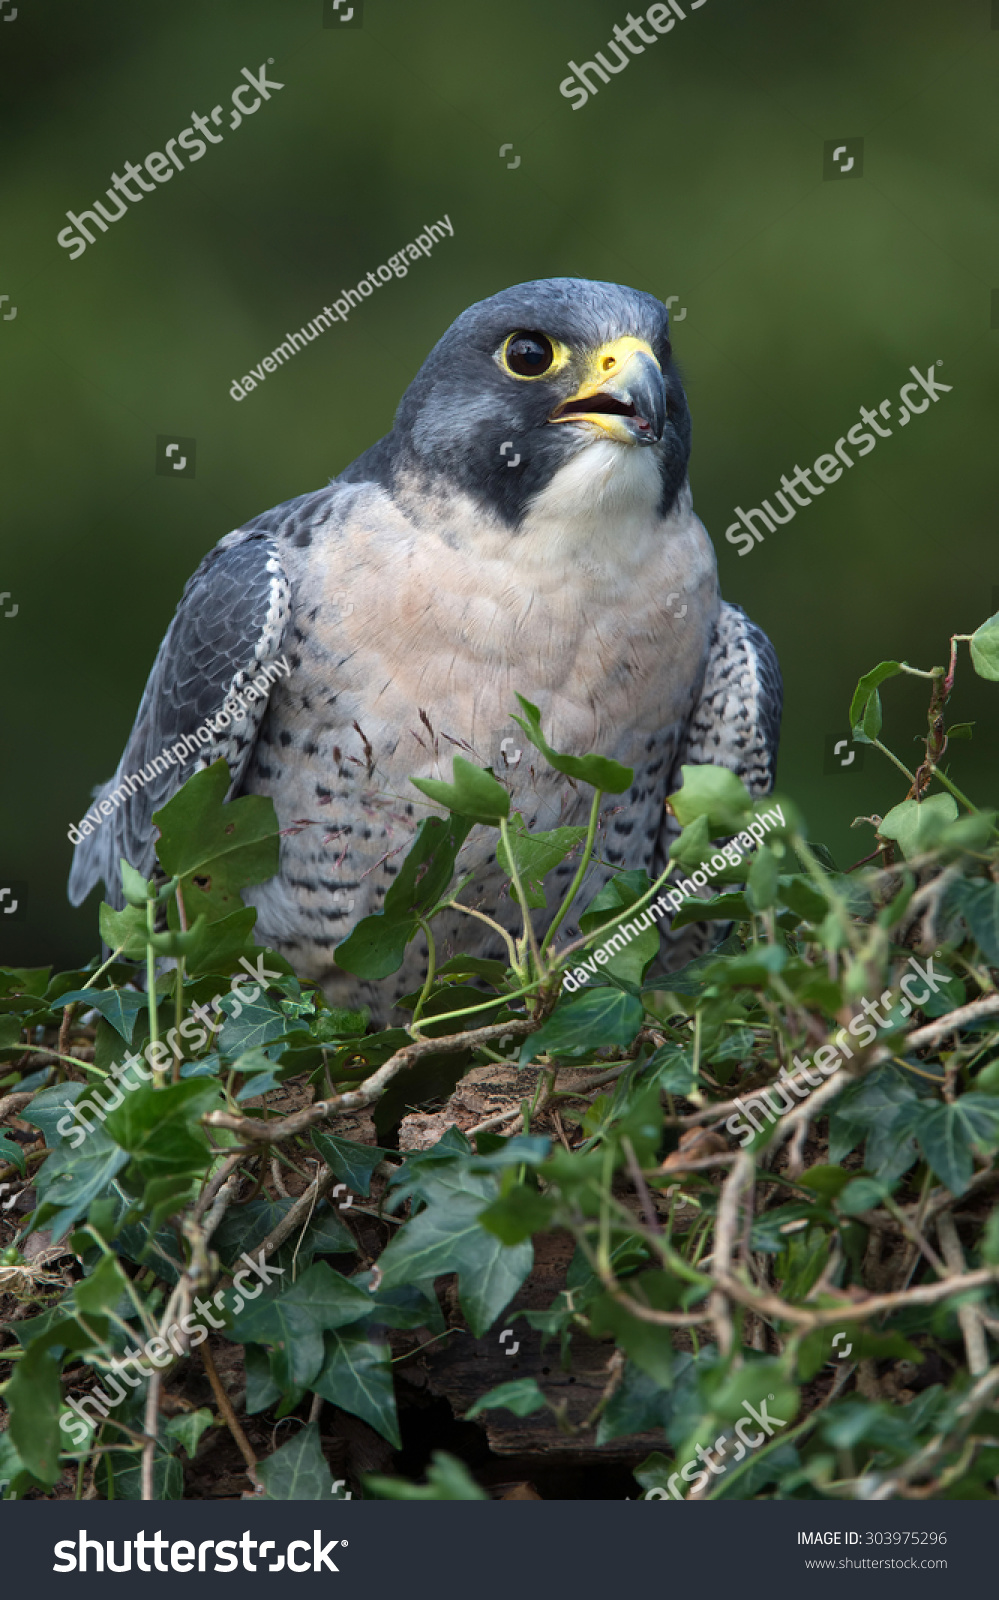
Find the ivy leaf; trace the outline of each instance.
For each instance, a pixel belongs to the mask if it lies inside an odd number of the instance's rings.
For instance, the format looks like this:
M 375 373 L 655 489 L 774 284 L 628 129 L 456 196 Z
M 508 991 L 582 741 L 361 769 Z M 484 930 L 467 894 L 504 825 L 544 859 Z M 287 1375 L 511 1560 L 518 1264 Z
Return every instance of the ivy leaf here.
M 65 1109 L 66 1100 L 75 1103 L 87 1095 L 87 1085 L 63 1083 L 41 1093 L 22 1113 L 23 1119 L 42 1128 L 51 1152 L 36 1174 L 37 1208 L 32 1221 L 34 1227 L 46 1226 L 51 1229 L 53 1242 L 60 1240 L 75 1221 L 88 1210 L 93 1200 L 105 1192 L 116 1174 L 128 1163 L 129 1155 L 112 1141 L 91 1109 L 85 1114 L 92 1131 L 81 1139 L 70 1141 L 69 1133 L 83 1134 L 84 1130 Z M 68 1123 L 67 1138 L 63 1138 L 54 1125 L 61 1121 Z
M 330 1501 L 333 1483 L 331 1472 L 322 1452 L 318 1421 L 307 1425 L 271 1455 L 257 1465 L 257 1475 L 264 1486 L 266 1500 L 299 1501 Z
M 992 681 L 999 681 L 999 613 L 996 613 L 979 627 L 972 636 L 969 645 L 972 663 L 975 671 L 980 677 Z
M 853 734 L 863 742 L 869 742 L 880 732 L 881 724 L 880 699 L 877 693 L 878 685 L 901 672 L 901 664 L 894 661 L 885 661 L 860 678 L 851 703 L 849 720 Z
M 148 900 L 156 897 L 156 887 L 122 857 L 119 862 L 122 890 L 127 904 L 131 907 L 144 909 Z
M 107 1132 L 119 1147 L 132 1155 L 137 1168 L 146 1179 L 176 1179 L 205 1171 L 211 1159 L 208 1140 L 200 1121 L 202 1114 L 215 1107 L 220 1097 L 219 1086 L 214 1080 L 191 1079 L 159 1089 L 145 1083 L 107 1117 Z
M 626 1365 L 623 1379 L 600 1418 L 596 1439 L 598 1447 L 615 1439 L 668 1426 L 674 1413 L 675 1391 L 665 1389 L 658 1381 L 629 1360 Z M 692 1359 L 688 1352 L 679 1352 L 675 1357 L 674 1378 L 688 1367 Z
M 610 951 L 605 973 L 640 985 L 645 968 L 660 951 L 659 924 L 653 916 L 648 926 L 630 934 L 623 930 L 636 927 L 627 917 L 627 910 L 649 891 L 651 886 L 644 868 L 616 873 L 590 903 L 578 921 L 584 934 L 609 924 L 600 944 L 603 949 L 623 938 L 624 944 Z M 623 910 L 624 914 L 611 923 L 614 913 Z M 645 918 L 647 909 L 639 914 Z
M 328 1333 L 326 1340 L 326 1357 L 321 1371 L 312 1384 L 313 1390 L 335 1405 L 366 1422 L 399 1450 L 401 1446 L 389 1347 L 348 1329 Z
M 410 779 L 411 783 L 426 796 L 452 813 L 480 823 L 495 824 L 509 815 L 510 792 L 494 777 L 490 770 L 477 767 L 457 754 L 453 759 L 453 780 L 451 784 L 434 779 Z
M 228 971 L 243 954 L 254 955 L 251 936 L 257 917 L 256 907 L 250 906 L 240 908 L 211 921 L 202 916 L 191 930 L 184 953 L 186 971 L 190 976 Z M 274 959 L 283 969 L 290 970 L 282 957 L 268 950 L 268 967 Z
M 406 946 L 418 930 L 419 916 L 430 912 L 451 883 L 458 853 L 473 825 L 472 818 L 451 815 L 447 818 L 429 817 L 421 822 L 412 846 L 385 897 L 383 911 L 361 919 L 347 939 L 337 946 L 335 953 L 338 966 L 358 976 L 373 979 L 383 978 L 398 970 L 402 962 Z
M 324 1262 L 315 1262 L 293 1284 L 268 1298 L 251 1301 L 235 1318 L 226 1336 L 239 1343 L 254 1343 L 272 1347 L 278 1356 L 272 1366 L 275 1377 L 286 1387 L 311 1387 L 324 1362 L 323 1333 L 355 1323 L 372 1312 L 370 1296 Z
M 976 942 L 985 956 L 989 965 L 999 965 L 999 884 L 988 881 L 961 879 L 951 884 L 944 896 L 943 913 L 959 912 Z
M 755 912 L 765 911 L 776 903 L 780 886 L 780 871 L 778 861 L 772 850 L 762 844 L 755 854 L 748 873 L 746 898 Z
M 312 1140 L 315 1147 L 337 1179 L 345 1183 L 351 1191 L 366 1197 L 370 1194 L 370 1185 L 372 1173 L 382 1160 L 397 1154 L 393 1151 L 313 1131 Z
M 144 906 L 130 905 L 119 911 L 102 902 L 99 908 L 99 928 L 102 938 L 111 950 L 120 950 L 125 959 L 139 959 L 144 957 L 148 938 L 147 921 Z
M 252 1003 L 234 994 L 227 994 L 220 1003 L 220 1008 L 226 1019 L 218 1036 L 217 1048 L 220 1056 L 228 1062 L 245 1053 L 264 1048 L 288 1032 L 299 1031 L 304 1035 L 308 1030 L 303 1022 L 296 1027 L 277 1003 L 262 994 Z M 232 1015 L 237 1008 L 239 1015 Z
M 427 1472 L 427 1484 L 423 1486 L 410 1483 L 405 1480 L 378 1475 L 366 1475 L 363 1480 L 366 1492 L 379 1499 L 421 1501 L 450 1500 L 485 1500 L 490 1498 L 473 1480 L 462 1462 L 444 1451 L 434 1451 Z
M 0 1160 L 12 1163 L 17 1169 L 20 1175 L 24 1175 L 26 1168 L 26 1158 L 21 1145 L 4 1131 L 0 1135 Z
M 608 793 L 622 793 L 630 787 L 634 777 L 633 769 L 624 766 L 612 759 L 594 753 L 579 757 L 558 753 L 549 745 L 543 733 L 539 708 L 518 693 L 516 697 L 525 716 L 510 715 L 530 741 L 545 757 L 554 770 Z
M 15 1364 L 13 1374 L 5 1386 L 5 1402 L 10 1411 L 10 1437 L 26 1469 L 47 1486 L 54 1484 L 60 1475 L 59 1452 L 68 1438 L 59 1429 L 59 1415 L 62 1403 L 60 1375 L 61 1362 L 47 1345 L 39 1341 L 30 1345 L 22 1359 Z
M 574 1057 L 593 1051 L 611 1047 L 628 1048 L 643 1024 L 644 1010 L 641 1000 L 623 990 L 600 988 L 559 1002 L 550 1016 L 540 1029 L 524 1041 L 520 1055 L 520 1066 L 528 1065 L 541 1052 L 562 1056 Z
M 642 1083 L 654 1085 L 662 1092 L 686 1097 L 696 1084 L 692 1052 L 674 1044 L 666 1044 L 656 1051 L 650 1059 L 643 1075 Z
M 914 1133 L 925 1158 L 936 1175 L 953 1195 L 960 1196 L 969 1186 L 973 1172 L 972 1147 L 991 1153 L 999 1141 L 999 1108 L 994 1097 L 969 1091 L 950 1104 L 921 1100 L 908 1108 L 904 1120 L 906 1131 Z
M 429 1206 L 397 1232 L 379 1258 L 384 1289 L 420 1282 L 454 1271 L 459 1276 L 459 1301 L 474 1336 L 482 1338 L 508 1304 L 532 1268 L 534 1255 L 530 1241 L 508 1248 L 481 1226 L 482 1196 L 455 1194 L 447 1202 Z
M 219 920 L 242 908 L 240 889 L 273 878 L 279 866 L 279 829 L 273 803 L 267 796 L 249 795 L 224 803 L 232 780 L 227 763 L 223 759 L 191 777 L 151 819 L 160 831 L 156 855 L 167 874 L 178 878 L 189 925 L 203 913 L 209 921 Z M 168 916 L 172 928 L 179 927 L 179 915 L 175 900 L 168 901 Z
M 683 779 L 682 789 L 670 797 L 670 804 L 682 827 L 686 827 L 700 817 L 706 815 L 711 838 L 740 831 L 753 816 L 753 801 L 741 780 L 727 768 L 707 765 L 685 766 L 681 768 Z
M 95 1009 L 110 1023 L 128 1044 L 132 1043 L 137 1016 L 148 1009 L 148 996 L 144 993 L 129 989 L 94 989 L 71 990 L 52 1002 L 52 1009 L 57 1010 L 73 1003 L 82 1002 L 89 1008 Z
M 950 794 L 935 794 L 920 802 L 906 800 L 890 810 L 878 826 L 879 836 L 897 842 L 907 860 L 933 849 L 940 839 L 947 825 L 957 820 L 959 807 Z
M 781 901 L 798 916 L 816 926 L 822 922 L 829 910 L 829 902 L 810 880 L 801 875 L 781 876 L 779 892 Z
M 662 1390 L 671 1387 L 673 1370 L 673 1348 L 669 1330 L 641 1320 L 615 1301 L 610 1295 L 603 1294 L 588 1307 L 593 1337 L 612 1333 L 616 1343 L 633 1363 L 656 1382 Z
M 510 820 L 509 837 L 518 874 L 529 906 L 538 910 L 546 906 L 543 880 L 586 836 L 586 827 L 567 827 L 533 834 L 529 832 L 522 816 L 516 813 Z M 512 879 L 512 871 L 505 843 L 501 838 L 497 845 L 497 862 L 503 872 Z M 511 898 L 516 899 L 516 890 L 511 880 L 509 892 Z
M 201 1408 L 193 1412 L 185 1413 L 172 1419 L 165 1424 L 163 1431 L 166 1435 L 177 1440 L 189 1459 L 193 1460 L 203 1433 L 216 1423 L 210 1408 Z
M 728 892 L 707 900 L 688 898 L 683 901 L 679 910 L 672 916 L 670 926 L 675 931 L 691 923 L 715 920 L 742 922 L 751 920 L 752 912 L 747 896 L 741 892 Z M 660 986 L 673 987 L 673 973 L 661 981 Z
M 489 1206 L 479 1217 L 480 1225 L 508 1246 L 520 1244 L 534 1234 L 551 1226 L 556 1207 L 553 1199 L 524 1184 L 516 1185 Z
M 505 1409 L 520 1417 L 528 1416 L 545 1407 L 547 1402 L 535 1379 L 527 1378 L 504 1383 L 492 1389 L 475 1401 L 465 1414 L 465 1420 L 470 1421 L 484 1411 L 494 1409 Z

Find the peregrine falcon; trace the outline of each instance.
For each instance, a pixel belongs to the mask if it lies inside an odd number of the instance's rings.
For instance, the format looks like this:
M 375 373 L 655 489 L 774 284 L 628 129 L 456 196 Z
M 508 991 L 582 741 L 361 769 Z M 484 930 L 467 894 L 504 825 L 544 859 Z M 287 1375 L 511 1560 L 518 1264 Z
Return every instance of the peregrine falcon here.
M 677 826 L 663 802 L 679 786 L 682 763 L 713 763 L 733 769 L 756 796 L 772 788 L 783 697 L 773 645 L 740 608 L 720 601 L 713 545 L 693 509 L 688 477 L 691 419 L 670 346 L 667 308 L 652 295 L 610 283 L 564 278 L 524 283 L 471 306 L 445 331 L 401 399 L 392 430 L 324 488 L 285 502 L 223 537 L 190 579 L 157 656 L 117 772 L 97 794 L 116 798 L 105 823 L 77 843 L 68 892 L 77 905 L 102 878 L 112 904 L 121 905 L 120 856 L 148 875 L 155 861 L 152 816 L 192 771 L 225 756 L 231 771 L 230 797 L 250 792 L 272 797 L 282 834 L 279 872 L 244 895 L 258 910 L 256 935 L 341 1005 L 370 1005 L 376 1019 L 422 980 L 426 948 L 414 942 L 396 979 L 372 985 L 337 968 L 335 950 L 361 917 L 378 911 L 420 819 L 434 810 L 409 783 L 410 777 L 449 778 L 455 752 L 502 774 L 530 830 L 585 823 L 590 798 L 511 738 L 517 690 L 539 705 L 548 739 L 560 751 L 609 755 L 635 770 L 629 794 L 606 797 L 600 854 L 577 899 L 577 915 L 615 868 L 663 870 Z M 519 927 L 490 830 L 476 826 L 464 845 L 458 870 L 473 875 L 464 901 Z M 440 939 L 455 952 L 502 956 L 485 924 L 448 913 Z M 190 768 L 151 769 L 164 747 L 207 724 L 211 734 Z M 576 864 L 566 861 L 552 886 L 561 897 Z M 151 776 L 130 795 L 122 781 L 145 767 Z

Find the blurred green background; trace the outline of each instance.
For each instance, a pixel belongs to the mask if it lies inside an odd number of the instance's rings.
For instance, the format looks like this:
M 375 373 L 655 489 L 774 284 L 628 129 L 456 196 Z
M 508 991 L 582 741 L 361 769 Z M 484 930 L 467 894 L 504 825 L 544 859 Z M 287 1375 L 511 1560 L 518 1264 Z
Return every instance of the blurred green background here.
M 76 912 L 65 901 L 69 826 L 116 764 L 156 649 L 189 574 L 222 533 L 276 502 L 324 483 L 388 428 L 400 394 L 443 329 L 468 304 L 522 279 L 569 274 L 621 281 L 677 300 L 674 342 L 692 408 L 694 504 L 716 541 L 724 591 L 767 629 L 781 656 L 787 692 L 779 782 L 845 866 L 869 850 L 870 831 L 849 832 L 853 815 L 888 809 L 905 785 L 880 757 L 825 772 L 825 741 L 847 735 L 846 711 L 857 676 L 883 657 L 942 662 L 950 630 L 970 631 L 999 605 L 995 590 L 996 350 L 991 291 L 998 284 L 999 25 L 988 0 L 705 0 L 577 112 L 558 90 L 569 60 L 588 61 L 628 14 L 623 0 L 353 0 L 363 24 L 323 26 L 323 0 L 179 0 L 167 7 L 113 0 L 23 0 L 13 21 L 0 22 L 3 145 L 0 261 L 4 542 L 0 644 L 3 689 L 0 884 L 27 883 L 27 901 L 0 925 L 0 959 L 71 966 L 97 949 L 96 898 Z M 736 504 L 751 508 L 883 400 L 936 360 L 952 390 L 743 559 L 723 538 Z M 119 173 L 221 102 L 223 142 L 130 210 L 75 261 L 55 241 L 67 211 L 90 207 Z M 334 296 L 447 212 L 456 233 L 237 404 L 228 386 Z M 983 801 L 995 769 L 995 687 L 975 680 L 963 660 L 953 719 L 978 719 L 975 743 L 955 746 L 954 777 Z M 886 738 L 914 761 L 924 687 L 911 681 L 886 686 Z M 283 88 L 234 132 L 228 126 L 231 89 L 266 61 Z M 195 478 L 155 475 L 155 438 L 172 432 L 197 439 Z M 826 140 L 864 138 L 863 177 L 823 180 Z

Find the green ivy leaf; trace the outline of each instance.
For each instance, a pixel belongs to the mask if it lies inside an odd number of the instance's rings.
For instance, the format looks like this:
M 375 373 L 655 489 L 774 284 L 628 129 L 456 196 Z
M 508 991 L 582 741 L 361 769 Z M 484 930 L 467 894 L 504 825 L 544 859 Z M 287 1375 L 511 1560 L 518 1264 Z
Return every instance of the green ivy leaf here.
M 292 1284 L 269 1297 L 251 1301 L 237 1314 L 226 1336 L 239 1343 L 252 1343 L 272 1347 L 277 1354 L 271 1370 L 285 1389 L 311 1387 L 324 1362 L 323 1332 L 345 1327 L 371 1314 L 371 1296 L 324 1262 L 315 1262 Z
M 331 1501 L 333 1485 L 332 1475 L 322 1452 L 318 1421 L 307 1425 L 271 1455 L 257 1465 L 257 1475 L 264 1486 L 266 1500 L 299 1501 Z
M 880 699 L 877 693 L 878 685 L 901 672 L 901 664 L 894 661 L 884 661 L 860 678 L 851 703 L 849 720 L 851 729 L 855 737 L 862 737 L 860 742 L 868 742 L 880 732 L 881 724 Z
M 136 960 L 144 957 L 148 938 L 147 921 L 144 905 L 127 905 L 123 910 L 117 911 L 103 901 L 99 908 L 99 928 L 102 938 L 111 950 L 120 950 L 126 959 Z
M 332 1331 L 326 1336 L 326 1357 L 322 1369 L 312 1386 L 316 1392 L 335 1405 L 366 1422 L 398 1449 L 401 1445 L 393 1382 L 390 1350 L 386 1344 L 373 1341 L 354 1330 Z
M 776 903 L 780 887 L 780 870 L 778 861 L 772 850 L 762 844 L 754 856 L 748 873 L 746 898 L 754 911 L 759 912 L 767 910 Z
M 311 1138 L 315 1147 L 338 1180 L 345 1182 L 351 1191 L 366 1197 L 370 1194 L 371 1175 L 383 1159 L 396 1156 L 397 1152 L 314 1131 Z
M 751 921 L 752 910 L 746 895 L 741 892 L 729 892 L 704 900 L 694 897 L 684 899 L 679 910 L 672 915 L 670 928 L 675 931 L 691 923 L 716 920 L 739 922 Z M 661 980 L 661 986 L 673 987 L 673 974 Z
M 178 878 L 189 925 L 193 925 L 201 914 L 214 922 L 242 908 L 240 889 L 272 878 L 278 870 L 280 839 L 276 814 L 271 798 L 251 794 L 224 803 L 232 780 L 227 763 L 221 759 L 191 777 L 151 819 L 161 830 L 156 855 L 169 876 Z M 171 927 L 179 926 L 178 908 L 172 898 L 167 907 Z
M 629 1359 L 663 1389 L 667 1389 L 672 1385 L 673 1367 L 673 1348 L 669 1330 L 641 1320 L 615 1301 L 610 1295 L 604 1294 L 592 1303 L 588 1310 L 592 1335 L 598 1338 L 606 1334 L 612 1334 L 617 1345 L 624 1350 Z
M 146 903 L 156 896 L 156 887 L 122 857 L 120 863 L 120 870 L 123 894 L 128 905 L 133 908 L 142 908 L 144 916 Z
M 59 1429 L 59 1415 L 62 1403 L 60 1375 L 61 1362 L 48 1346 L 40 1341 L 30 1345 L 22 1359 L 17 1362 L 5 1389 L 5 1402 L 10 1411 L 10 1437 L 26 1469 L 47 1486 L 54 1484 L 60 1475 L 59 1452 L 70 1437 Z
M 567 827 L 533 834 L 529 832 L 522 816 L 515 813 L 510 822 L 508 833 L 518 874 L 529 906 L 535 909 L 545 908 L 546 902 L 543 880 L 586 836 L 586 827 Z M 512 873 L 505 842 L 501 838 L 497 844 L 497 861 L 502 871 L 512 879 Z M 511 898 L 516 899 L 516 890 L 511 880 L 509 892 Z
M 121 1149 L 129 1152 L 145 1179 L 179 1179 L 205 1171 L 211 1160 L 208 1140 L 200 1121 L 201 1116 L 218 1105 L 220 1094 L 217 1082 L 198 1078 L 158 1089 L 147 1083 L 124 1098 L 124 1102 L 107 1117 L 107 1132 Z
M 975 671 L 980 677 L 992 681 L 999 681 L 999 613 L 996 613 L 979 627 L 972 636 L 969 645 L 972 663 Z
M 423 1486 L 410 1483 L 405 1480 L 378 1475 L 366 1475 L 363 1480 L 366 1492 L 379 1499 L 422 1501 L 447 1500 L 488 1500 L 488 1495 L 476 1485 L 462 1462 L 444 1451 L 434 1451 L 427 1475 L 427 1484 Z
M 711 839 L 721 834 L 739 832 L 753 817 L 753 801 L 741 780 L 727 768 L 707 765 L 685 766 L 681 768 L 683 779 L 682 789 L 670 797 L 670 804 L 682 827 L 686 827 L 701 816 L 707 816 Z
M 659 922 L 653 918 L 649 926 L 629 934 L 623 930 L 634 926 L 627 913 L 629 909 L 650 890 L 651 886 L 645 869 L 633 869 L 615 874 L 590 903 L 579 919 L 580 930 L 588 934 L 598 928 L 606 926 L 599 948 L 606 949 L 610 942 L 623 938 L 626 942 L 610 952 L 604 969 L 606 975 L 624 979 L 636 985 L 641 983 L 644 970 L 659 953 L 660 943 Z M 625 912 L 612 922 L 615 912 Z M 644 917 L 646 908 L 639 915 Z
M 169 1437 L 177 1440 L 189 1459 L 193 1460 L 200 1440 L 206 1430 L 216 1424 L 211 1409 L 201 1408 L 173 1418 L 164 1425 L 163 1432 Z
M 76 1002 L 83 1002 L 87 1007 L 97 1010 L 116 1030 L 126 1043 L 131 1045 L 138 1016 L 149 1009 L 147 994 L 127 989 L 92 989 L 73 989 L 51 1002 L 54 1011 Z
M 878 826 L 878 835 L 897 842 L 907 860 L 933 849 L 940 839 L 947 825 L 957 820 L 959 807 L 950 794 L 935 794 L 919 802 L 907 800 L 892 808 Z
M 520 1066 L 527 1065 L 544 1051 L 557 1056 L 577 1057 L 586 1053 L 610 1047 L 628 1048 L 642 1025 L 644 1014 L 642 1002 L 633 995 L 618 989 L 600 988 L 559 1001 L 551 1015 L 538 1031 L 524 1040 L 520 1055 Z
M 532 1268 L 534 1255 L 530 1241 L 508 1248 L 481 1226 L 482 1197 L 457 1193 L 444 1202 L 429 1206 L 397 1231 L 378 1260 L 382 1270 L 381 1287 L 386 1289 L 409 1283 L 418 1283 L 455 1271 L 459 1278 L 459 1301 L 474 1336 L 482 1338 L 508 1304 Z
M 514 1186 L 479 1215 L 480 1225 L 507 1246 L 520 1244 L 534 1234 L 551 1226 L 556 1208 L 553 1199 L 524 1184 Z
M 449 811 L 480 823 L 495 824 L 509 816 L 510 792 L 487 770 L 478 767 L 457 755 L 453 759 L 453 780 L 451 784 L 438 780 L 424 779 L 410 779 L 411 783 L 426 796 Z
M 999 965 L 999 885 L 990 881 L 960 879 L 952 884 L 944 896 L 943 910 L 945 914 L 959 912 L 990 966 Z
M 921 1100 L 909 1107 L 904 1118 L 906 1131 L 915 1134 L 924 1157 L 938 1178 L 953 1195 L 961 1196 L 969 1186 L 973 1172 L 972 1149 L 976 1148 L 989 1153 L 999 1144 L 999 1106 L 993 1096 L 967 1092 L 951 1104 Z
M 53 1242 L 60 1240 L 75 1221 L 87 1212 L 93 1200 L 105 1192 L 114 1177 L 128 1162 L 128 1154 L 112 1141 L 92 1109 L 85 1114 L 92 1130 L 82 1139 L 69 1140 L 69 1133 L 83 1134 L 83 1129 L 65 1109 L 66 1100 L 75 1103 L 87 1097 L 88 1086 L 76 1083 L 64 1083 L 42 1091 L 22 1113 L 23 1118 L 42 1129 L 51 1152 L 36 1174 L 37 1209 L 33 1219 L 33 1227 L 46 1226 L 51 1229 Z M 66 1139 L 57 1129 L 60 1121 L 68 1123 Z
M 383 911 L 361 919 L 347 939 L 337 946 L 335 953 L 338 965 L 357 976 L 374 979 L 390 976 L 402 963 L 406 946 L 419 929 L 418 917 L 431 912 L 451 883 L 458 853 L 473 825 L 472 818 L 452 815 L 447 818 L 429 817 L 421 822 L 412 846 L 385 897 Z
M 510 715 L 530 741 L 545 757 L 553 769 L 603 792 L 616 794 L 625 792 L 633 782 L 634 771 L 612 759 L 595 754 L 578 757 L 556 752 L 547 741 L 541 728 L 540 709 L 518 693 L 516 697 L 525 716 Z
M 470 1421 L 483 1412 L 494 1409 L 505 1409 L 520 1417 L 525 1417 L 545 1408 L 547 1402 L 535 1379 L 528 1378 L 507 1382 L 492 1389 L 475 1401 L 465 1414 L 465 1420 Z

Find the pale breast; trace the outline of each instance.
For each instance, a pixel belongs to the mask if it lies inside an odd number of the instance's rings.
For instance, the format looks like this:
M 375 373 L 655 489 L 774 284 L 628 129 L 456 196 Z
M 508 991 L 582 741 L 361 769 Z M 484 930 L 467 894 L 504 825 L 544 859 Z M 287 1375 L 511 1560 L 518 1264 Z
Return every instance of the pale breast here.
M 619 865 L 650 865 L 678 740 L 698 691 L 718 605 L 713 549 L 686 496 L 674 517 L 573 524 L 571 540 L 545 507 L 515 535 L 456 505 L 444 527 L 415 529 L 377 489 L 353 493 L 347 516 L 316 530 L 308 547 L 287 552 L 297 611 L 287 648 L 292 677 L 276 688 L 244 788 L 272 795 L 284 833 L 280 876 L 247 895 L 259 908 L 259 935 L 283 950 L 299 971 L 320 981 L 341 1004 L 377 997 L 335 969 L 332 951 L 359 918 L 379 909 L 420 818 L 434 811 L 408 781 L 412 776 L 449 778 L 455 753 L 492 768 L 511 783 L 514 803 L 532 829 L 582 823 L 591 797 L 552 772 L 510 719 L 518 691 L 540 705 L 543 725 L 554 747 L 575 753 L 598 750 L 636 768 L 632 791 L 605 803 L 601 839 L 606 861 Z M 494 860 L 495 833 L 475 829 L 459 864 L 476 875 L 462 899 L 515 926 L 515 910 Z M 489 944 L 488 929 L 468 918 L 453 917 L 441 936 L 456 949 L 479 953 Z M 414 951 L 393 989 L 404 993 L 419 981 L 422 956 Z

